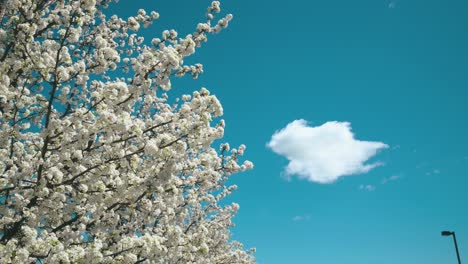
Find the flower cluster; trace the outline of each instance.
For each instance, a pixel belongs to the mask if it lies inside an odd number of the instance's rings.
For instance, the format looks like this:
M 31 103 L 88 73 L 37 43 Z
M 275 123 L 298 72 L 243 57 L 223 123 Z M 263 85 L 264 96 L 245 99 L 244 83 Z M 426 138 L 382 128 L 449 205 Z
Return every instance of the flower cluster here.
M 139 33 L 140 27 L 149 27 L 160 14 L 140 9 L 136 15 L 127 19 L 106 15 L 103 10 L 117 0 L 7 0 L 0 3 L 0 257 L 3 262 L 23 263 L 40 262 L 61 263 L 254 263 L 253 250 L 243 250 L 241 243 L 231 240 L 229 229 L 234 225 L 231 220 L 240 207 L 236 204 L 224 205 L 219 202 L 238 187 L 224 184 L 231 174 L 253 168 L 250 161 L 239 162 L 246 146 L 231 149 L 224 143 L 219 151 L 212 147 L 214 141 L 224 137 L 223 109 L 217 98 L 204 88 L 182 97 L 177 105 L 169 104 L 166 92 L 171 89 L 170 77 L 189 74 L 195 78 L 204 71 L 201 64 L 185 65 L 184 58 L 193 54 L 207 39 L 209 34 L 217 33 L 227 26 L 233 15 L 228 14 L 212 24 L 212 20 L 220 13 L 220 3 L 215 0 L 207 10 L 207 20 L 199 24 L 193 33 L 180 38 L 175 30 L 165 31 L 147 43 Z

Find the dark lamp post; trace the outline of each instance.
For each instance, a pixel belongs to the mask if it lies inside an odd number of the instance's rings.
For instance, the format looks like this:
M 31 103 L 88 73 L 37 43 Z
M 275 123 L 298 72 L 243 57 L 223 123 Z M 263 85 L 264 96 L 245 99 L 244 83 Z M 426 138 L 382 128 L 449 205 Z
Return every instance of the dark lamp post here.
M 458 264 L 461 264 L 460 254 L 459 253 L 456 237 L 455 232 L 449 231 L 442 231 L 441 234 L 443 236 L 453 236 L 453 238 L 455 246 L 458 262 Z

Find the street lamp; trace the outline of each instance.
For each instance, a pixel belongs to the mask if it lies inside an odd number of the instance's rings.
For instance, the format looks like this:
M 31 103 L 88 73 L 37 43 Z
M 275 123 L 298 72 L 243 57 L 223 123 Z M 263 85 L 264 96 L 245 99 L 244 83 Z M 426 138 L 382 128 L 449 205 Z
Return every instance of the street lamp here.
M 461 262 L 458 248 L 455 232 L 449 231 L 442 231 L 441 234 L 443 236 L 453 236 L 453 238 L 455 246 L 458 262 L 460 264 L 461 264 Z

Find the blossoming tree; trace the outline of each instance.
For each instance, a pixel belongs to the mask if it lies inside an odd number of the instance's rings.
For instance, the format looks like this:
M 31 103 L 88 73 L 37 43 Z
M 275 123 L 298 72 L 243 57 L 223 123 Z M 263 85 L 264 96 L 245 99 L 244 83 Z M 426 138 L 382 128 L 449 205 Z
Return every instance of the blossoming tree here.
M 105 15 L 105 9 L 113 0 L 1 0 L 0 5 L 0 259 L 5 262 L 24 263 L 38 262 L 55 263 L 254 263 L 253 250 L 244 251 L 240 243 L 230 239 L 231 219 L 239 208 L 237 204 L 221 205 L 220 201 L 237 187 L 225 185 L 228 175 L 253 167 L 250 161 L 238 162 L 246 146 L 230 150 L 228 144 L 222 144 L 219 151 L 210 146 L 223 136 L 224 122 L 218 118 L 223 110 L 217 98 L 204 89 L 182 96 L 176 105 L 169 103 L 165 92 L 171 89 L 170 77 L 190 75 L 196 78 L 203 70 L 201 64 L 185 65 L 182 61 L 206 41 L 209 34 L 219 32 L 229 24 L 232 14 L 214 20 L 221 4 L 215 0 L 207 10 L 207 19 L 198 25 L 192 34 L 180 38 L 174 30 L 162 32 L 162 36 L 146 41 L 138 32 L 141 26 L 147 27 L 160 16 L 155 12 L 148 13 L 141 8 L 134 17 L 126 19 Z

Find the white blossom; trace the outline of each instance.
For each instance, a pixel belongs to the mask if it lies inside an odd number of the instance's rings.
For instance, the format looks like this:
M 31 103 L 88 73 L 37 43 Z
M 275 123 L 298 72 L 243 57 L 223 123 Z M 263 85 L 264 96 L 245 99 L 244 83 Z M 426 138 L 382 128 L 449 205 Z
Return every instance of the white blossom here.
M 133 17 L 131 17 L 128 19 L 128 23 L 129 29 L 130 29 L 134 31 L 138 31 L 140 27 L 140 25 L 138 21 Z
M 234 173 L 253 168 L 251 161 L 239 161 L 245 150 L 245 145 L 231 151 L 228 143 L 215 150 L 212 143 L 224 135 L 225 122 L 216 118 L 223 114 L 223 108 L 218 99 L 205 88 L 184 96 L 174 106 L 166 93 L 172 88 L 171 79 L 175 76 L 191 75 L 194 79 L 204 72 L 201 64 L 186 65 L 183 61 L 207 40 L 210 33 L 217 33 L 229 24 L 232 15 L 223 16 L 213 27 L 210 22 L 221 11 L 220 2 L 214 1 L 207 9 L 208 20 L 198 24 L 190 35 L 181 36 L 174 30 L 166 30 L 153 38 L 149 47 L 139 32 L 141 26 L 148 27 L 160 14 L 141 9 L 133 16 L 125 20 L 115 15 L 107 17 L 103 10 L 118 1 L 107 0 L 47 1 L 25 0 L 3 0 L 0 33 L 0 263 L 254 263 L 253 250 L 243 250 L 242 244 L 231 239 L 232 218 L 240 208 L 237 204 L 226 205 L 220 201 L 233 192 L 238 186 L 225 186 L 226 179 Z

